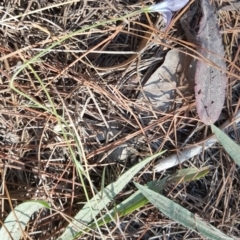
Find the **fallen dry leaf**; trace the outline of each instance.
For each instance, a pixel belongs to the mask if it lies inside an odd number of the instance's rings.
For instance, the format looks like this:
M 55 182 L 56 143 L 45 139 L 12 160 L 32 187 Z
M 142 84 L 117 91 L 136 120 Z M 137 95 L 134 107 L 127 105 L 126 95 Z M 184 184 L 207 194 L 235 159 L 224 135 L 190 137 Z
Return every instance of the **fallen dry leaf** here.
M 181 52 L 176 49 L 171 49 L 167 54 L 164 62 L 151 76 L 146 83 L 143 88 L 143 94 L 140 94 L 139 98 L 142 98 L 144 94 L 148 101 L 152 104 L 155 109 L 165 112 L 167 112 L 175 99 L 176 95 L 176 90 L 181 84 L 181 91 L 184 96 L 191 96 L 193 93 L 193 82 L 190 81 L 194 79 L 187 78 L 187 82 L 180 83 L 181 75 L 180 75 L 185 68 L 185 64 L 188 58 L 188 56 Z
M 195 86 L 196 103 L 197 111 L 201 120 L 206 124 L 214 123 L 218 119 L 224 104 L 227 79 L 225 72 L 226 70 L 226 65 L 224 59 L 224 48 L 222 42 L 222 38 L 219 32 L 217 25 L 217 18 L 212 7 L 209 2 L 210 1 L 201 0 L 201 4 L 203 15 L 201 20 L 200 25 L 199 31 L 196 37 L 197 42 L 200 46 L 199 52 L 207 59 L 213 63 L 207 63 L 203 61 L 198 61 L 196 70 L 195 81 L 196 85 Z M 220 67 L 222 71 L 216 68 L 215 66 Z

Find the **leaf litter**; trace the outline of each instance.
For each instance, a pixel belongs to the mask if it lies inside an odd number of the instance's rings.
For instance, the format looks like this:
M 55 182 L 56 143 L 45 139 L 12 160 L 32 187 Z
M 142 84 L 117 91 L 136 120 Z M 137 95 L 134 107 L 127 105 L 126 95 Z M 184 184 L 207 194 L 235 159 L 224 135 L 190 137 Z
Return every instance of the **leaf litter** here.
M 184 151 L 183 146 L 192 147 L 197 143 L 202 144 L 202 151 L 211 131 L 199 120 L 199 116 L 196 112 L 193 96 L 185 97 L 181 92 L 185 82 L 189 80 L 186 74 L 178 79 L 179 83 L 172 88 L 171 101 L 165 112 L 154 108 L 146 99 L 137 97 L 144 87 L 143 79 L 147 80 L 162 64 L 171 70 L 170 61 L 162 62 L 170 48 L 179 48 L 179 52 L 193 52 L 193 45 L 183 41 L 185 34 L 177 20 L 180 16 L 180 12 L 174 15 L 167 35 L 157 31 L 162 25 L 156 26 L 155 36 L 136 62 L 123 71 L 117 71 L 98 74 L 93 68 L 89 68 L 84 62 L 94 62 L 97 56 L 103 67 L 122 61 L 122 54 L 114 54 L 112 58 L 100 56 L 100 50 L 133 51 L 149 25 L 155 21 L 159 14 L 149 14 L 150 23 L 145 15 L 137 16 L 120 23 L 127 34 L 120 35 L 94 53 L 87 55 L 83 62 L 79 61 L 73 66 L 69 66 L 80 54 L 114 34 L 115 24 L 92 30 L 83 35 L 76 36 L 50 52 L 39 62 L 34 65 L 56 105 L 58 113 L 69 121 L 69 115 L 74 124 L 82 141 L 88 160 L 86 165 L 80 160 L 85 171 L 89 173 L 96 188 L 100 189 L 102 171 L 106 168 L 106 185 L 112 182 L 133 165 L 151 153 L 164 149 L 170 150 L 162 158 Z M 5 211 L 2 215 L 4 220 L 10 211 L 4 189 L 5 184 L 15 205 L 30 199 L 46 199 L 58 212 L 47 211 L 33 216 L 27 228 L 33 239 L 56 237 L 64 230 L 67 221 L 63 221 L 62 213 L 74 217 L 83 204 L 78 203 L 86 201 L 83 191 L 65 141 L 59 131 L 55 132 L 56 120 L 50 113 L 37 109 L 23 97 L 8 90 L 9 77 L 22 61 L 19 52 L 26 59 L 33 57 L 53 40 L 81 27 L 88 26 L 97 20 L 106 20 L 110 16 L 122 15 L 143 5 L 131 0 L 132 5 L 117 1 L 96 2 L 92 1 L 78 1 L 74 3 L 22 17 L 20 21 L 5 21 L 1 26 L 1 57 L 4 61 L 1 65 L 1 128 L 4 136 L 1 136 L 1 161 L 3 194 L 1 200 L 1 208 Z M 198 168 L 209 164 L 215 167 L 213 174 L 201 180 L 167 189 L 169 198 L 173 199 L 186 208 L 190 209 L 229 235 L 240 236 L 237 218 L 239 195 L 238 190 L 240 185 L 238 171 L 222 148 L 216 145 L 180 165 L 184 168 L 193 165 Z M 120 225 L 110 224 L 100 230 L 108 237 L 113 236 L 117 239 L 121 239 L 123 230 L 127 237 L 142 237 L 143 230 L 145 239 L 158 236 L 164 238 L 168 232 L 171 238 L 183 237 L 200 239 L 199 235 L 168 219 L 151 208 L 142 208 L 137 221 L 134 214 L 119 220 Z M 231 64 L 231 77 L 227 91 L 226 104 L 217 124 L 234 117 L 238 111 L 239 87 L 237 80 L 239 61 L 237 56 L 238 38 L 233 30 L 239 27 L 239 19 L 235 12 L 224 12 L 218 19 L 218 23 L 224 31 L 224 45 L 228 50 L 227 59 Z M 43 104 L 47 104 L 47 100 L 35 78 L 30 72 L 22 72 L 16 80 L 16 84 L 24 93 L 33 97 Z M 26 1 L 19 1 L 19 5 L 8 7 L 8 1 L 0 8 L 2 20 L 6 18 L 6 11 L 11 16 L 25 13 Z M 109 153 L 122 144 L 136 151 L 130 155 L 118 161 L 109 160 Z M 116 203 L 120 203 L 134 190 L 130 184 L 115 199 Z M 28 3 L 30 10 L 48 6 L 47 0 L 38 4 L 33 1 Z M 142 181 L 154 177 L 143 170 L 135 179 Z M 239 125 L 235 124 L 232 130 L 236 142 L 239 132 Z M 16 141 L 9 143 L 7 137 L 9 132 L 14 133 Z M 213 1 L 217 8 L 228 3 L 217 0 Z M 128 78 L 138 79 L 137 84 L 130 87 Z M 155 173 L 157 179 L 173 171 L 168 170 L 164 173 Z M 76 141 L 72 139 L 71 143 L 79 159 L 78 150 L 75 145 Z M 143 27 L 136 28 L 135 22 L 145 23 Z M 147 117 L 135 111 L 148 112 Z M 212 65 L 203 58 L 206 66 Z M 40 28 L 48 30 L 41 33 Z M 177 60 L 177 51 L 173 56 Z M 65 108 L 60 100 L 64 100 Z M 182 75 L 180 70 L 176 75 Z M 168 75 L 165 80 L 171 80 Z

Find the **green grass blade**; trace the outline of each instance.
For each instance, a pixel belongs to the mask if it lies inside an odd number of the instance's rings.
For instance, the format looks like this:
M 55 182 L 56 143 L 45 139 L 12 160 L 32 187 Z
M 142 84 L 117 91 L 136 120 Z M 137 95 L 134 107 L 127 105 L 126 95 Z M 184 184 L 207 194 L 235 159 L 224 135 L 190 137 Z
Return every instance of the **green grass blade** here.
M 4 225 L 1 227 L 0 232 L 1 239 L 8 240 L 17 239 L 21 239 L 22 234 L 25 229 L 25 228 L 34 212 L 36 212 L 40 210 L 40 209 L 44 207 L 49 208 L 49 206 L 46 202 L 42 201 L 28 201 L 30 202 L 25 202 L 21 204 L 14 208 L 14 212 L 12 211 L 7 217 L 4 222 Z
M 235 162 L 237 164 L 240 166 L 240 146 L 234 142 L 231 138 L 218 128 L 214 125 L 211 125 L 212 131 L 215 135 L 217 139 L 222 145 L 227 152 L 232 158 Z
M 168 178 L 168 182 L 178 182 L 180 183 L 187 182 L 200 179 L 201 178 L 208 174 L 209 172 L 213 167 L 211 166 L 207 166 L 200 169 L 200 170 L 196 168 L 192 168 L 182 169 L 178 171 L 174 174 L 172 175 Z
M 89 228 L 94 229 L 98 226 L 100 227 L 101 226 L 105 224 L 110 222 L 117 217 L 121 217 L 125 216 L 142 207 L 147 203 L 148 203 L 148 200 L 139 190 L 118 205 L 112 210 L 110 211 L 100 219 L 97 222 L 90 225 Z M 156 192 L 159 192 L 163 190 L 167 185 L 168 184 L 174 182 L 181 182 L 181 183 L 190 181 L 198 179 L 208 174 L 211 169 L 211 167 L 205 167 L 201 169 L 193 168 L 183 169 L 172 175 L 164 178 L 159 181 L 152 181 L 148 183 L 147 182 L 147 187 L 152 190 Z
M 121 191 L 132 178 L 135 174 L 139 172 L 143 167 L 153 159 L 157 157 L 163 153 L 161 152 L 147 158 L 130 169 L 125 173 L 115 182 L 111 184 L 104 188 L 102 192 L 100 192 L 93 197 L 90 201 L 86 203 L 82 209 L 77 214 L 74 219 L 67 227 L 64 232 L 60 237 L 59 240 L 64 240 L 73 239 L 76 234 L 80 231 L 86 229 L 86 227 L 100 211 L 108 205 L 110 201 L 112 201 L 115 196 Z
M 102 226 L 106 223 L 108 223 L 117 216 L 118 218 L 124 216 L 125 216 L 140 208 L 144 206 L 148 201 L 139 190 L 118 205 L 112 210 L 107 213 L 107 214 L 103 216 L 103 219 L 99 219 L 97 223 L 98 226 Z M 152 181 L 147 184 L 149 188 L 155 191 L 162 191 L 166 185 L 166 184 L 168 177 L 166 177 L 158 181 Z M 96 228 L 96 223 L 94 223 L 89 226 L 93 229 Z
M 148 187 L 135 183 L 136 186 L 147 199 L 156 207 L 163 213 L 168 217 L 190 229 L 196 232 L 198 232 L 207 238 L 215 240 L 234 240 L 233 238 L 229 237 L 216 228 L 209 224 L 186 209 L 177 204 L 171 200 L 163 196 L 162 195 L 151 190 Z

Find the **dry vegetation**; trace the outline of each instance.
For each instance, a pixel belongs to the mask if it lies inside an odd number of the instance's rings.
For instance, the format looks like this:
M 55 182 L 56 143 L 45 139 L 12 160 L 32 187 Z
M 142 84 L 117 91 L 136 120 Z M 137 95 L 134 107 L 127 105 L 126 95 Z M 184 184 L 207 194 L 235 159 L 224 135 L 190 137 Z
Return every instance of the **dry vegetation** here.
M 49 46 L 53 42 L 81 28 L 109 18 L 121 16 L 142 6 L 140 1 L 122 1 L 114 0 L 90 1 L 78 1 L 59 6 L 41 10 L 50 4 L 53 6 L 63 1 L 55 0 L 50 1 L 8 0 L 0 2 L 0 127 L 1 213 L 0 219 L 2 223 L 13 207 L 29 199 L 43 199 L 49 202 L 53 208 L 73 217 L 86 200 L 68 146 L 72 146 L 75 155 L 89 174 L 96 188 L 101 189 L 103 169 L 106 168 L 104 185 L 111 183 L 130 167 L 146 156 L 163 149 L 169 149 L 165 157 L 185 146 L 194 144 L 205 139 L 212 131 L 198 120 L 194 103 L 194 96 L 180 101 L 177 95 L 173 106 L 178 109 L 165 113 L 152 110 L 146 101 L 136 101 L 144 83 L 155 69 L 160 66 L 169 47 L 180 47 L 174 38 L 184 39 L 184 33 L 179 23 L 177 14 L 174 17 L 175 23 L 162 41 L 163 35 L 156 30 L 155 38 L 141 56 L 124 69 L 98 71 L 95 66 L 107 67 L 123 61 L 130 56 L 122 55 L 121 50 L 133 52 L 147 28 L 135 22 L 140 22 L 148 26 L 156 21 L 158 14 L 143 14 L 110 24 L 89 30 L 68 39 L 47 53 L 32 66 L 39 76 L 53 102 L 59 116 L 63 117 L 70 126 L 74 126 L 75 137 L 70 135 L 67 143 L 63 136 L 56 117 L 45 109 L 39 108 L 25 96 L 28 96 L 47 108 L 52 108 L 43 87 L 27 67 L 14 79 L 14 86 L 25 95 L 12 91 L 9 86 L 11 78 L 16 71 L 25 61 L 30 59 Z M 220 145 L 216 145 L 185 163 L 180 167 L 194 166 L 198 168 L 208 165 L 213 165 L 214 169 L 208 176 L 200 180 L 166 189 L 163 194 L 198 215 L 230 236 L 240 236 L 240 214 L 239 205 L 240 171 Z M 150 204 L 126 217 L 119 219 L 118 227 L 114 224 L 108 224 L 108 229 L 102 227 L 102 232 L 106 237 L 118 239 L 203 239 L 199 235 L 168 219 Z M 239 81 L 239 40 L 240 19 L 239 11 L 218 11 L 219 23 L 225 46 L 229 77 L 226 101 L 221 117 L 217 125 L 232 117 L 239 109 L 240 86 Z M 68 223 L 59 212 L 45 210 L 35 214 L 27 229 L 26 238 L 35 239 L 55 239 Z M 126 143 L 131 154 L 125 161 L 114 161 L 109 155 L 116 147 Z M 134 180 L 143 183 L 175 171 L 177 168 L 154 174 L 141 172 Z M 130 183 L 116 199 L 116 203 L 120 202 L 135 190 Z M 147 126 L 136 109 L 148 110 L 151 121 Z M 81 140 L 87 161 L 84 161 L 76 145 L 76 137 Z M 238 126 L 234 125 L 231 137 L 240 143 Z M 228 4 L 228 0 L 213 0 L 217 9 Z M 108 55 L 103 51 L 112 51 L 116 54 Z M 91 190 L 86 181 L 86 186 L 91 197 Z M 145 171 L 152 171 L 153 163 Z M 149 1 L 143 1 L 144 5 L 153 4 Z M 94 239 L 94 233 L 85 237 Z M 26 13 L 37 10 L 33 13 Z

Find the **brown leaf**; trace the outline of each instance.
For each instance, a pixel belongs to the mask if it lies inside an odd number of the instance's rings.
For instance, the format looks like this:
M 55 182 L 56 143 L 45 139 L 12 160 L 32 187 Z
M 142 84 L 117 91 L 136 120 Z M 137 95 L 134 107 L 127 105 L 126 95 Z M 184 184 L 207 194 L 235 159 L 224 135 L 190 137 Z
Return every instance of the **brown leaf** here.
M 207 59 L 211 61 L 211 63 L 207 63 L 203 61 L 198 61 L 197 66 L 195 78 L 195 90 L 197 111 L 201 120 L 206 124 L 210 124 L 215 122 L 219 117 L 224 103 L 225 97 L 225 92 L 227 80 L 226 73 L 225 75 L 226 65 L 224 59 L 224 48 L 222 42 L 222 38 L 219 32 L 217 25 L 217 19 L 213 9 L 209 2 L 205 0 L 201 0 L 201 3 L 203 15 L 201 20 L 200 25 L 199 31 L 197 37 L 197 41 L 200 46 L 199 52 Z M 224 70 L 222 71 L 211 65 L 214 65 L 219 67 Z
M 168 112 L 170 108 L 176 97 L 176 89 L 181 86 L 181 92 L 184 97 L 191 96 L 193 93 L 193 83 L 192 79 L 187 79 L 189 80 L 184 82 L 184 86 L 182 86 L 181 80 L 181 76 L 179 73 L 185 69 L 186 62 L 189 63 L 187 54 L 182 53 L 176 49 L 173 49 L 168 52 L 166 56 L 163 64 L 155 71 L 144 85 L 143 90 L 144 95 L 153 106 L 154 108 L 164 112 Z M 142 98 L 143 96 L 141 93 L 138 98 Z M 188 69 L 191 70 L 191 68 Z M 180 102 L 180 100 L 177 101 Z

